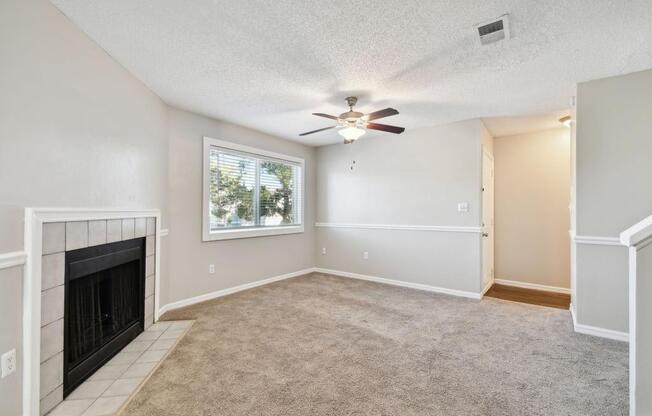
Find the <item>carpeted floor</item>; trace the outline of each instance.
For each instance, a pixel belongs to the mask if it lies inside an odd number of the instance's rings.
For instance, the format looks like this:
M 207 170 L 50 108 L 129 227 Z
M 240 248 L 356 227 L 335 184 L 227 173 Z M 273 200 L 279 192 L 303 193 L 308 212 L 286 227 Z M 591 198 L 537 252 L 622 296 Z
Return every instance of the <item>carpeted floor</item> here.
M 196 319 L 194 326 L 126 408 L 126 415 L 401 415 L 555 415 L 626 415 L 628 411 L 628 365 L 627 344 L 573 333 L 569 311 L 485 299 L 479 301 L 318 274 L 313 274 L 268 285 L 168 313 L 166 319 Z

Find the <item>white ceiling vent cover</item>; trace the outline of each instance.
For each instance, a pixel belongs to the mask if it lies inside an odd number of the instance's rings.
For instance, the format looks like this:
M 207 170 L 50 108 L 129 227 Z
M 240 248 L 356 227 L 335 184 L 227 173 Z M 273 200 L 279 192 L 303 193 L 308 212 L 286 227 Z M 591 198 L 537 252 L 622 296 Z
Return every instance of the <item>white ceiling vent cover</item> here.
M 485 45 L 501 41 L 510 39 L 509 21 L 507 13 L 504 15 L 499 17 L 482 23 L 475 26 L 476 36 L 480 45 Z

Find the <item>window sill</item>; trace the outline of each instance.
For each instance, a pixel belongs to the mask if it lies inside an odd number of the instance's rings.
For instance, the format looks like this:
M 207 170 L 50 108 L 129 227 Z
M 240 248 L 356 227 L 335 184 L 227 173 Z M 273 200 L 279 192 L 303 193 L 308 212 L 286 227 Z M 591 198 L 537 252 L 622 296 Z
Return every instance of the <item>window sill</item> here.
M 234 239 L 260 237 L 291 234 L 304 233 L 304 225 L 298 225 L 296 226 L 287 226 L 263 228 L 232 229 L 210 232 L 205 230 L 203 236 L 203 241 L 210 241 Z

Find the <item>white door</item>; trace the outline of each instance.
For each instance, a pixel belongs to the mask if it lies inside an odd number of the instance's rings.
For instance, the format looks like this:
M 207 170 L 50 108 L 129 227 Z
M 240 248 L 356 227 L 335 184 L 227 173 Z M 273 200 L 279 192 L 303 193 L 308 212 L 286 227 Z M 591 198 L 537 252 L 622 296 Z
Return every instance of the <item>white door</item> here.
M 494 277 L 494 161 L 493 157 L 487 150 L 483 148 L 482 183 L 482 280 L 482 285 L 484 291 L 493 283 Z

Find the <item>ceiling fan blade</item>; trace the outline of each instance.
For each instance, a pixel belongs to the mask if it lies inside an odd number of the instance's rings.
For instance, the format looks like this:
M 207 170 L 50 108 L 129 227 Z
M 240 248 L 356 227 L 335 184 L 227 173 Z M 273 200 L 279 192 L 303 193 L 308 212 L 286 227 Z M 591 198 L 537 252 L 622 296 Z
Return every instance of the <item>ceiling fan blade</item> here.
M 322 113 L 311 113 L 316 116 L 323 117 L 335 120 L 338 120 L 339 118 L 335 116 L 330 115 Z
M 372 120 L 378 119 L 390 116 L 399 114 L 399 112 L 395 109 L 391 108 L 388 108 L 367 114 L 367 120 L 371 121 Z
M 373 123 L 368 123 L 365 128 L 383 131 L 398 134 L 404 132 L 405 128 L 403 127 L 399 127 L 390 125 Z
M 322 131 L 332 129 L 336 127 L 337 126 L 330 126 L 332 127 L 327 127 L 311 131 L 303 133 L 302 133 L 298 136 L 304 136 L 310 134 L 316 133 Z

